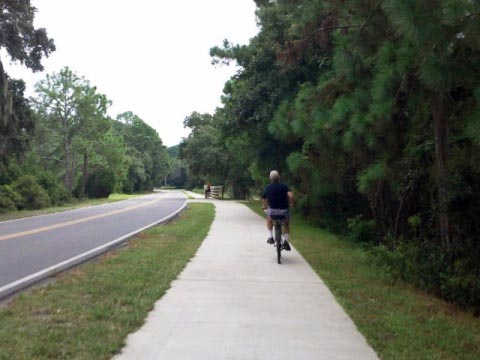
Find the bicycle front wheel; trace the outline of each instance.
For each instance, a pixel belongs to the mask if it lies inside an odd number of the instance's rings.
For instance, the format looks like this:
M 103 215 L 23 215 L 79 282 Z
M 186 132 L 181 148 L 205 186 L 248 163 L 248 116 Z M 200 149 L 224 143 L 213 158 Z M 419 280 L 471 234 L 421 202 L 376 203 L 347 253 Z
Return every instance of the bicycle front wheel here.
M 281 224 L 277 223 L 275 225 L 275 242 L 277 254 L 277 260 L 278 264 L 281 264 L 281 256 L 282 246 L 282 242 L 281 238 L 282 234 Z

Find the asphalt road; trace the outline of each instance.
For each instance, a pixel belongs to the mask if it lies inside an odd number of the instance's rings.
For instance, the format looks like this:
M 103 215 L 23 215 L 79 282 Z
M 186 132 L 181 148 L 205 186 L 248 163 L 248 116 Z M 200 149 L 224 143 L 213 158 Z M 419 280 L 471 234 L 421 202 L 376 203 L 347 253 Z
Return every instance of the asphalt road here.
M 167 219 L 183 209 L 186 203 L 186 197 L 180 192 L 162 192 L 119 202 L 58 213 L 4 222 L 0 222 L 0 298 L 28 285 L 97 255 L 115 246 L 127 238 L 144 229 Z

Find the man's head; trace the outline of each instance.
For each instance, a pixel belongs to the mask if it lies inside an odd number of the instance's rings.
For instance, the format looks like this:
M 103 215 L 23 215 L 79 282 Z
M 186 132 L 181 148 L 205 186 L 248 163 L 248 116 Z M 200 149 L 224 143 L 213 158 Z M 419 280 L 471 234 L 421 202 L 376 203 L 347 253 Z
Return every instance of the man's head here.
M 273 170 L 270 173 L 270 180 L 273 182 L 278 182 L 280 180 L 280 176 L 278 172 L 279 171 Z

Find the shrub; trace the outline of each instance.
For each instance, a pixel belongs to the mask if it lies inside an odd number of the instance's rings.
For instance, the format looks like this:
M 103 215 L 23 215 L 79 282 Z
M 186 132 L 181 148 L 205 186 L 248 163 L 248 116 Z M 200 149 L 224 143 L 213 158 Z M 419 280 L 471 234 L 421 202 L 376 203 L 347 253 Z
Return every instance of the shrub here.
M 18 178 L 13 184 L 13 188 L 21 197 L 21 199 L 17 206 L 18 209 L 39 209 L 50 205 L 50 199 L 47 191 L 38 184 L 33 176 L 28 175 Z
M 126 194 L 133 194 L 134 192 L 134 182 L 131 180 L 127 180 L 123 182 L 122 187 L 122 192 Z
M 393 280 L 398 280 L 400 279 L 404 281 L 420 285 L 422 276 L 421 271 L 421 265 L 417 262 L 419 251 L 415 245 L 401 243 L 396 249 L 391 250 L 382 245 L 373 247 L 370 249 L 370 253 L 373 257 L 375 262 L 385 274 L 382 275 L 388 275 Z
M 47 192 L 49 196 L 52 203 L 56 205 L 61 205 L 70 200 L 70 196 L 67 190 L 64 185 L 59 179 L 59 178 L 52 173 L 44 171 L 37 175 L 36 178 L 38 182 Z
M 98 198 L 105 198 L 109 196 L 113 192 L 115 185 L 115 177 L 113 172 L 109 169 L 103 169 L 89 176 L 86 186 L 86 192 L 89 197 Z
M 449 267 L 447 271 L 444 271 L 441 275 L 441 295 L 448 300 L 455 302 L 463 306 L 474 306 L 477 310 L 480 310 L 480 275 L 476 261 L 469 258 L 464 258 L 462 259 L 456 259 L 453 266 Z
M 7 161 L 7 163 L 1 163 L 0 161 L 0 185 L 3 185 L 10 184 L 14 181 L 20 177 L 20 175 L 21 171 L 16 160 L 12 158 L 12 160 Z
M 358 215 L 354 217 L 347 220 L 347 224 L 349 231 L 349 237 L 352 241 L 365 244 L 373 244 L 376 240 L 376 224 L 375 220 L 363 220 L 363 215 Z
M 16 192 L 8 185 L 3 185 L 5 186 L 0 186 L 0 213 L 4 213 L 9 211 L 13 211 L 17 209 L 17 204 L 19 204 L 20 203 L 22 199 L 21 195 Z

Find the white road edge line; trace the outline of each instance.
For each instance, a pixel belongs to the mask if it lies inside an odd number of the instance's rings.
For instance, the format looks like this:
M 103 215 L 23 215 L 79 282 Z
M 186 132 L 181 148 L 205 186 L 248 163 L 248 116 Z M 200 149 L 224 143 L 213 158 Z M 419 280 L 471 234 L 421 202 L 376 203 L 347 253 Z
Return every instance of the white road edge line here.
M 181 207 L 173 213 L 140 229 L 138 229 L 130 233 L 98 247 L 71 258 L 40 271 L 8 284 L 0 288 L 0 299 L 4 298 L 43 279 L 54 275 L 67 269 L 84 262 L 101 254 L 132 237 L 133 236 L 151 227 L 164 222 L 174 217 L 187 206 L 187 199 L 185 196 L 185 200 Z

